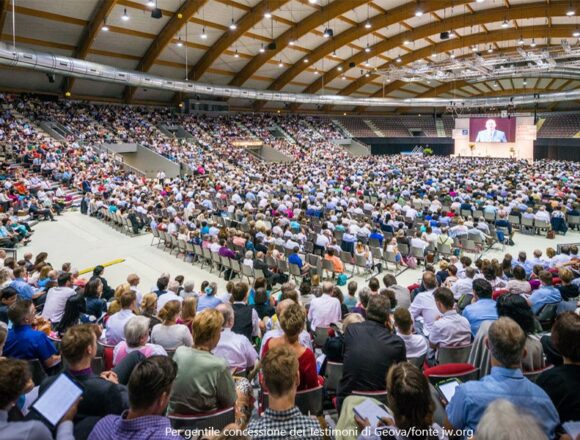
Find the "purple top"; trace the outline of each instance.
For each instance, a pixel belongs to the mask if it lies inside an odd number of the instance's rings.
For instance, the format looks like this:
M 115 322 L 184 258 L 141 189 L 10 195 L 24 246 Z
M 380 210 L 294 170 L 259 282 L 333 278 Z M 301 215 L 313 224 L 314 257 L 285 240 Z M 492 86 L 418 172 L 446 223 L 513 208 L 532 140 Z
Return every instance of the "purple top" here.
M 165 439 L 183 439 L 178 432 L 171 427 L 169 419 L 162 416 L 145 416 L 130 420 L 126 420 L 127 410 L 121 415 L 109 415 L 100 420 L 94 427 L 87 440 L 139 440 L 146 439 L 150 440 Z

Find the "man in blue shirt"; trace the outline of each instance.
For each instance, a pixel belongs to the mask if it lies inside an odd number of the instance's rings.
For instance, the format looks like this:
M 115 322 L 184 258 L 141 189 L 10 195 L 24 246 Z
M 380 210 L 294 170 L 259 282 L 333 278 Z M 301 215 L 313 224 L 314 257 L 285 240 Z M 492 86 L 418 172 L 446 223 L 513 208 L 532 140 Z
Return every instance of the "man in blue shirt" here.
M 552 286 L 552 274 L 547 271 L 541 271 L 539 274 L 540 281 L 542 282 L 542 286 L 537 290 L 528 298 L 528 302 L 530 305 L 534 314 L 538 314 L 545 305 L 550 304 L 561 303 L 562 298 L 559 290 Z
M 14 280 L 10 283 L 10 287 L 14 288 L 17 292 L 19 297 L 26 300 L 32 300 L 35 294 L 35 290 L 25 281 L 23 277 L 26 271 L 27 270 L 23 267 L 18 266 L 13 270 Z
M 61 361 L 59 356 L 55 347 L 45 333 L 33 329 L 32 324 L 35 319 L 35 307 L 31 300 L 19 300 L 11 306 L 8 311 L 8 316 L 13 325 L 12 329 L 9 330 L 3 353 L 7 357 L 26 360 L 33 360 L 37 359 L 47 368 L 53 367 Z
M 310 267 L 311 267 L 309 263 L 304 263 L 298 253 L 299 252 L 299 248 L 298 247 L 294 247 L 292 252 L 288 257 L 288 263 L 297 265 L 303 274 L 307 273 L 310 269 Z
M 502 317 L 490 326 L 487 341 L 487 345 L 491 353 L 491 374 L 484 377 L 478 381 L 470 381 L 458 386 L 446 409 L 449 422 L 453 429 L 468 429 L 475 430 L 485 410 L 490 403 L 498 399 L 506 399 L 534 416 L 548 438 L 555 438 L 555 431 L 559 423 L 558 413 L 549 396 L 538 386 L 523 376 L 520 368 L 526 341 L 526 335 L 518 324 L 510 318 Z
M 481 278 L 473 281 L 473 291 L 476 302 L 467 306 L 464 310 L 462 314 L 470 323 L 472 334 L 476 335 L 482 322 L 488 320 L 497 320 L 498 316 L 495 302 L 492 298 L 492 285 L 486 280 Z

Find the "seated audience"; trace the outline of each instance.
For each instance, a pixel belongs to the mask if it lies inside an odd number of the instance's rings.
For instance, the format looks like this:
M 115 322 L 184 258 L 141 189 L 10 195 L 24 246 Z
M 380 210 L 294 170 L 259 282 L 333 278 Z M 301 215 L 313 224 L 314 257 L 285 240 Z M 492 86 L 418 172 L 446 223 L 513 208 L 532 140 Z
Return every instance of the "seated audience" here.
M 431 272 L 424 272 L 422 276 L 422 283 L 425 290 L 416 295 L 411 304 L 409 310 L 414 321 L 416 329 L 425 335 L 428 336 L 433 324 L 441 315 L 436 306 L 433 293 L 437 286 L 436 276 Z
M 120 311 L 110 316 L 106 323 L 106 331 L 105 333 L 106 343 L 110 345 L 115 345 L 124 339 L 124 328 L 126 323 L 133 317 L 136 310 L 136 296 L 134 292 L 130 291 L 126 291 L 120 297 L 119 302 L 121 309 Z
M 17 301 L 18 297 L 18 293 L 14 288 L 10 287 L 4 287 L 0 292 L 0 321 L 8 325 L 8 311 L 9 307 Z
M 35 307 L 31 300 L 19 300 L 9 307 L 8 316 L 13 325 L 9 331 L 4 350 L 4 356 L 12 358 L 30 360 L 38 359 L 46 369 L 53 367 L 60 363 L 61 358 L 53 344 L 44 332 L 33 329 L 36 321 L 35 311 Z
M 103 284 L 99 278 L 94 278 L 88 282 L 85 286 L 83 294 L 85 298 L 86 302 L 86 314 L 94 317 L 97 321 L 101 318 L 106 311 L 106 301 L 101 297 L 103 292 Z
M 154 326 L 151 332 L 151 343 L 160 345 L 166 350 L 173 350 L 182 345 L 190 347 L 193 343 L 191 332 L 186 325 L 178 324 L 177 321 L 181 312 L 181 303 L 176 300 L 172 300 L 165 303 L 158 315 L 161 323 Z
M 447 415 L 451 426 L 456 429 L 470 429 L 475 430 L 487 406 L 494 400 L 501 398 L 505 399 L 519 406 L 532 414 L 541 425 L 545 435 L 549 438 L 554 438 L 555 431 L 559 423 L 559 416 L 548 395 L 539 387 L 524 377 L 520 368 L 524 353 L 526 336 L 524 332 L 516 322 L 506 317 L 501 317 L 490 326 L 488 336 L 488 345 L 491 352 L 491 373 L 478 381 L 469 381 L 458 386 L 446 409 Z
M 552 285 L 552 274 L 549 272 L 544 270 L 539 273 L 539 278 L 541 282 L 541 287 L 532 293 L 528 300 L 533 312 L 537 315 L 545 305 L 552 304 L 556 304 L 561 302 L 562 298 L 559 290 Z
M 263 357 L 264 353 L 264 348 L 268 340 L 272 338 L 284 336 L 283 330 L 282 330 L 279 325 L 265 332 L 262 338 L 260 350 L 260 357 Z M 304 328 L 298 336 L 298 340 L 301 345 L 312 350 L 313 350 L 312 340 L 310 334 Z M 296 301 L 289 299 L 283 299 L 277 304 L 276 309 L 276 315 L 277 321 L 279 321 L 279 317 L 283 314 L 287 307 L 292 304 L 296 304 Z
M 366 321 L 350 325 L 344 335 L 344 352 L 343 375 L 338 388 L 338 406 L 340 407 L 344 398 L 354 391 L 378 391 L 385 390 L 385 379 L 387 371 L 392 364 L 406 360 L 406 351 L 404 341 L 393 333 L 393 329 L 390 319 L 390 304 L 387 298 L 382 295 L 375 295 L 370 297 L 367 309 Z M 373 350 L 368 349 L 373 346 Z
M 129 409 L 120 415 L 109 415 L 100 420 L 95 426 L 87 440 L 108 440 L 154 438 L 167 438 L 182 439 L 180 435 L 171 428 L 170 422 L 165 413 L 177 372 L 176 363 L 170 358 L 166 356 L 154 356 L 140 362 L 135 368 L 131 375 L 128 386 Z
M 263 381 L 268 392 L 268 406 L 262 417 L 253 418 L 248 426 L 248 432 L 253 440 L 282 440 L 288 438 L 288 432 L 300 432 L 300 435 L 292 436 L 312 440 L 324 438 L 321 428 L 318 422 L 302 414 L 295 404 L 295 398 L 300 379 L 299 362 L 293 349 L 285 344 L 270 349 L 265 355 L 262 362 Z
M 491 403 L 484 413 L 477 427 L 475 434 L 476 440 L 536 440 L 545 439 L 546 437 L 539 423 L 534 417 L 507 400 L 503 399 L 497 399 Z
M 26 421 L 9 421 L 8 414 L 12 408 L 16 406 L 20 396 L 32 390 L 34 386 L 30 370 L 27 363 L 21 360 L 11 359 L 0 359 L 0 438 L 8 440 L 19 440 L 23 439 L 38 440 L 74 440 L 73 429 L 73 421 L 77 411 L 78 403 L 72 406 L 59 422 L 56 428 L 56 434 L 54 438 L 49 428 L 41 422 L 36 420 Z
M 304 390 L 316 387 L 319 382 L 317 374 L 316 361 L 313 351 L 300 344 L 299 339 L 299 334 L 305 329 L 306 319 L 305 313 L 303 309 L 300 305 L 294 303 L 287 306 L 280 317 L 280 324 L 284 333 L 283 336 L 271 338 L 266 341 L 263 347 L 263 357 L 271 349 L 282 345 L 289 346 L 293 351 L 298 359 L 299 365 L 300 378 L 298 385 L 298 390 Z
M 327 281 L 322 284 L 322 295 L 312 299 L 308 312 L 308 319 L 313 332 L 318 327 L 327 327 L 332 323 L 336 323 L 340 322 L 342 315 L 340 301 L 336 298 L 332 297 L 334 287 L 333 283 Z
M 492 297 L 492 285 L 486 280 L 478 277 L 473 283 L 474 302 L 466 307 L 463 311 L 462 316 L 466 318 L 469 322 L 471 327 L 472 336 L 476 336 L 480 326 L 483 321 L 498 319 L 497 313 L 496 304 Z
M 149 318 L 142 316 L 133 316 L 125 323 L 124 330 L 123 340 L 116 345 L 113 351 L 113 365 L 117 365 L 122 362 L 125 357 L 134 351 L 140 351 L 146 358 L 155 355 L 167 355 L 166 351 L 162 346 L 148 342 L 149 336 Z
M 409 309 L 411 302 L 411 298 L 409 290 L 404 286 L 398 284 L 395 276 L 391 274 L 386 274 L 383 278 L 383 283 L 386 288 L 394 291 L 396 295 L 397 303 L 396 309 L 401 308 Z
M 210 283 L 204 290 L 202 295 L 198 298 L 197 311 L 198 313 L 208 308 L 214 308 L 222 302 L 220 299 L 215 296 L 217 293 L 217 283 Z
M 232 372 L 239 371 L 243 371 L 254 368 L 258 358 L 258 354 L 250 342 L 245 336 L 234 333 L 232 330 L 235 320 L 235 315 L 231 304 L 224 303 L 217 306 L 216 308 L 222 315 L 224 319 L 223 327 L 221 333 L 219 342 L 213 352 L 215 356 L 222 358 L 226 360 Z
M 85 439 L 99 419 L 110 414 L 121 414 L 127 407 L 126 388 L 117 384 L 116 374 L 112 372 L 105 372 L 99 376 L 92 371 L 91 365 L 97 354 L 97 337 L 94 325 L 77 325 L 69 328 L 63 336 L 60 347 L 62 356 L 66 366 L 65 371 L 83 387 L 83 395 L 78 407 L 77 413 L 74 419 L 76 439 Z M 58 376 L 50 376 L 40 385 L 39 395 L 43 394 L 50 385 L 56 380 Z
M 510 279 L 507 284 L 507 289 L 510 293 L 519 294 L 529 294 L 531 291 L 531 287 L 530 283 L 526 279 L 526 274 L 525 270 L 522 266 L 516 265 L 512 271 L 513 275 L 513 279 Z
M 423 335 L 414 333 L 413 322 L 410 313 L 407 309 L 396 309 L 394 313 L 394 323 L 397 335 L 404 341 L 406 350 L 406 359 L 419 358 L 427 353 L 429 347 L 427 340 Z
M 169 413 L 188 414 L 202 413 L 233 406 L 236 400 L 236 389 L 226 361 L 212 354 L 220 339 L 223 322 L 223 315 L 214 309 L 207 309 L 197 314 L 192 323 L 193 347 L 180 346 L 176 351 L 173 358 L 178 368 L 176 380 L 170 396 L 168 409 Z
M 247 304 L 249 288 L 248 284 L 244 282 L 237 282 L 233 288 L 232 297 L 233 301 L 232 305 L 235 317 L 234 324 L 232 328 L 232 332 L 245 336 L 250 342 L 255 337 L 259 336 L 260 332 L 259 323 L 260 325 L 260 319 L 256 310 Z
M 550 397 L 559 414 L 560 422 L 578 421 L 580 414 L 580 395 L 578 391 L 580 387 L 580 316 L 573 312 L 566 312 L 557 316 L 551 331 L 551 339 L 555 348 L 563 358 L 563 364 L 552 368 L 546 371 L 539 376 L 536 382 Z

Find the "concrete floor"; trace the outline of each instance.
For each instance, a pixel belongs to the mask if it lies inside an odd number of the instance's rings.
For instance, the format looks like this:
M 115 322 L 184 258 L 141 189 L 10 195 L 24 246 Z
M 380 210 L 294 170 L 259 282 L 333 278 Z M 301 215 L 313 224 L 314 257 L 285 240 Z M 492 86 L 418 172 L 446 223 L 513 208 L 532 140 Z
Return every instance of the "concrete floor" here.
M 225 287 L 225 281 L 216 274 L 186 262 L 154 246 L 150 246 L 152 235 L 147 234 L 136 237 L 130 237 L 121 233 L 99 220 L 83 215 L 78 212 L 68 212 L 58 218 L 58 222 L 41 222 L 34 227 L 35 233 L 30 245 L 18 249 L 19 259 L 27 250 L 35 254 L 42 251 L 48 252 L 49 256 L 48 261 L 57 269 L 65 262 L 71 262 L 74 267 L 80 270 L 117 259 L 122 259 L 126 261 L 106 268 L 105 276 L 112 288 L 124 282 L 128 274 L 137 273 L 141 279 L 140 290 L 145 293 L 153 287 L 159 275 L 166 271 L 172 276 L 183 275 L 186 280 L 194 280 L 197 290 L 203 280 L 216 281 L 221 289 Z M 519 251 L 526 251 L 529 256 L 536 247 L 544 251 L 550 246 L 555 248 L 557 243 L 580 243 L 580 233 L 575 231 L 563 236 L 558 236 L 553 240 L 549 240 L 544 237 L 516 234 L 514 238 L 516 245 L 512 247 L 507 247 L 503 253 L 499 246 L 484 253 L 485 258 L 503 258 L 504 252 L 510 252 L 515 257 Z M 401 285 L 412 284 L 420 278 L 421 270 L 407 270 L 396 278 Z M 364 283 L 364 278 L 356 275 L 353 279 Z

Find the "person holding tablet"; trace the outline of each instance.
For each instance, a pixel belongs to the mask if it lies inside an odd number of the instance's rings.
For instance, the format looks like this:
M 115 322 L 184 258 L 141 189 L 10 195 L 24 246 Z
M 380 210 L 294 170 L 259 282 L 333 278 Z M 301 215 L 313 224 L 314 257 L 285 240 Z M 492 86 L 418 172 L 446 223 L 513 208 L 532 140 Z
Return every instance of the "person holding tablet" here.
M 26 362 L 21 360 L 9 359 L 4 359 L 0 361 L 0 438 L 5 439 L 19 439 L 52 440 L 53 436 L 49 429 L 42 422 L 35 420 L 20 422 L 8 422 L 8 412 L 16 403 L 20 395 L 24 394 L 32 389 L 33 385 L 30 371 Z M 77 411 L 78 401 L 69 408 L 61 419 L 57 426 L 56 433 L 56 440 L 74 440 L 73 429 L 73 420 Z

